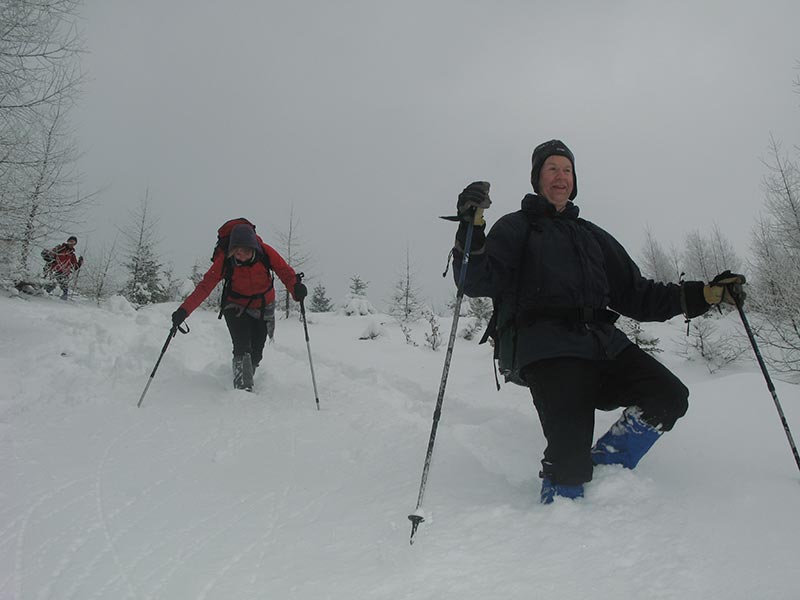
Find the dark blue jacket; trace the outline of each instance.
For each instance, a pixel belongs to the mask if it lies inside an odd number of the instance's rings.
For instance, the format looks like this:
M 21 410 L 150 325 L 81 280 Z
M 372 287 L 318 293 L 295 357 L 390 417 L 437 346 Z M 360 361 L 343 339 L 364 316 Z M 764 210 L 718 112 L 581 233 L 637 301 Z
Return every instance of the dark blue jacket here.
M 477 252 L 471 253 L 464 285 L 465 295 L 473 297 L 491 297 L 516 308 L 517 314 L 536 314 L 536 308 L 551 307 L 609 309 L 639 321 L 664 321 L 682 313 L 680 284 L 658 283 L 643 277 L 638 268 L 621 245 L 607 232 L 590 222 L 578 217 L 579 208 L 570 202 L 560 214 L 544 197 L 529 194 L 522 201 L 521 209 L 500 218 L 485 238 L 485 246 L 481 247 L 484 237 L 483 228 L 476 228 L 473 239 Z M 598 360 L 615 357 L 632 342 L 610 322 L 581 323 L 562 318 L 542 317 L 518 326 L 517 361 L 521 367 L 537 360 L 556 357 L 574 357 Z M 456 243 L 454 273 L 458 282 L 462 256 Z

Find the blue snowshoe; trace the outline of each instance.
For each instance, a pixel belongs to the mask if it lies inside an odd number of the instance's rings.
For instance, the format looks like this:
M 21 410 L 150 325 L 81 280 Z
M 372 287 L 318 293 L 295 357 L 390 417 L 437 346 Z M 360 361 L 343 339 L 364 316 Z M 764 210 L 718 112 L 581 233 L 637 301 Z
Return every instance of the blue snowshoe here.
M 632 470 L 663 433 L 641 419 L 641 410 L 636 407 L 630 407 L 625 409 L 617 422 L 612 425 L 608 432 L 599 438 L 591 451 L 591 457 L 594 465 L 619 465 Z

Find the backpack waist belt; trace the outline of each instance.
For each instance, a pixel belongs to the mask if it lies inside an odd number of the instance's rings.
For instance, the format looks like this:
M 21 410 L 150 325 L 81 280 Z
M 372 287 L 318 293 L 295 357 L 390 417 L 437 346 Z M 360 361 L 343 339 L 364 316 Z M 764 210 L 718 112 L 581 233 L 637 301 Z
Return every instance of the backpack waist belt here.
M 251 295 L 242 294 L 231 289 L 227 290 L 227 293 L 223 292 L 220 311 L 218 318 L 222 318 L 222 314 L 225 309 L 225 301 L 227 295 L 232 298 L 247 299 L 247 303 L 238 310 L 237 316 L 242 316 L 250 307 L 254 300 L 261 298 L 260 315 L 260 319 L 264 319 L 266 304 L 266 294 L 274 288 L 274 282 L 270 282 L 269 287 L 263 292 Z
M 265 297 L 268 292 L 274 288 L 272 283 L 268 288 L 262 292 L 257 293 L 252 295 L 242 294 L 231 289 L 227 291 L 227 295 L 233 298 L 254 300 L 260 298 Z
M 619 318 L 619 314 L 604 308 L 545 306 L 525 309 L 516 317 L 516 328 L 526 327 L 539 320 L 548 319 L 556 319 L 579 324 L 599 323 L 612 324 Z

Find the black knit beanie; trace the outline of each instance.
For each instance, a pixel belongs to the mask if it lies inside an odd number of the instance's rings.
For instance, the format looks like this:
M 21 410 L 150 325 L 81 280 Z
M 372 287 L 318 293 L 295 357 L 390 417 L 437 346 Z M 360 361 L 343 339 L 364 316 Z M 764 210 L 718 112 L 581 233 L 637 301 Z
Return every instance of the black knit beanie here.
M 241 247 L 257 249 L 261 246 L 260 245 L 254 229 L 250 226 L 245 224 L 236 224 L 232 230 L 230 235 L 228 247 L 230 249 L 237 247 Z
M 534 190 L 538 195 L 539 191 L 539 175 L 544 162 L 549 156 L 556 155 L 563 156 L 569 159 L 572 163 L 573 175 L 573 189 L 569 199 L 573 201 L 577 194 L 577 177 L 575 169 L 575 159 L 573 154 L 563 142 L 559 140 L 553 139 L 538 145 L 534 150 L 532 156 L 532 166 L 531 181 Z

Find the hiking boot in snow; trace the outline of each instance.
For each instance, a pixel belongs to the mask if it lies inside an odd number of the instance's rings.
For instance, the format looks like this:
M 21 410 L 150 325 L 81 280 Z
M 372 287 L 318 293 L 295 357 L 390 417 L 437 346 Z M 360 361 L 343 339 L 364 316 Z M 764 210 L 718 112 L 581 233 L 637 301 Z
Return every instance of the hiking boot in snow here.
M 619 419 L 604 435 L 600 437 L 591 451 L 591 457 L 594 465 L 606 465 L 617 464 L 632 470 L 663 433 L 641 419 L 641 410 L 636 407 L 630 407 L 625 409 Z
M 234 389 L 243 389 L 247 391 L 252 391 L 253 387 L 253 370 L 250 353 L 247 353 L 241 356 L 233 356 L 233 377 Z
M 275 323 L 274 318 L 266 321 L 267 333 L 270 344 L 274 342 Z
M 584 489 L 582 484 L 574 485 L 569 485 L 555 484 L 548 478 L 543 478 L 539 501 L 543 504 L 549 504 L 553 502 L 555 496 L 565 497 L 571 499 L 582 498 L 584 495 Z

